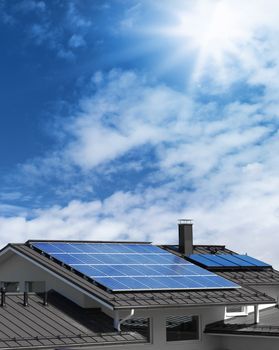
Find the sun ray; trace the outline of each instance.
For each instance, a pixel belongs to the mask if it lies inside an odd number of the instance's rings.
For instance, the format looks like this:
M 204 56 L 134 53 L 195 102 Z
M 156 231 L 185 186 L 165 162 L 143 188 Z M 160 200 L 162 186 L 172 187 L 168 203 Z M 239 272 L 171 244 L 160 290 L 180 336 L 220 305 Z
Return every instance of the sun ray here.
M 201 1 L 196 1 L 192 7 L 181 8 L 176 12 L 168 7 L 165 12 L 168 12 L 168 19 L 164 25 L 155 25 L 143 28 L 145 33 L 168 43 L 172 40 L 172 45 L 168 46 L 169 51 L 160 64 L 155 69 L 169 71 L 175 68 L 175 65 L 181 66 L 180 63 L 187 60 L 187 56 L 195 57 L 195 63 L 192 69 L 191 77 L 187 79 L 195 85 L 209 69 L 216 68 L 221 73 L 227 69 L 226 62 L 229 62 L 231 57 L 237 57 L 240 49 L 239 44 L 247 39 L 248 34 L 243 15 L 239 13 L 231 1 L 227 0 L 205 0 Z

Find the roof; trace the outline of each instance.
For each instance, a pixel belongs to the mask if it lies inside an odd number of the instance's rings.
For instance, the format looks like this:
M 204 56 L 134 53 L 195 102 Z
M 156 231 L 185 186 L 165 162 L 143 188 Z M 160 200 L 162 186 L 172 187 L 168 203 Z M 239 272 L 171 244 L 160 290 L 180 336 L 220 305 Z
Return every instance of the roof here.
M 279 283 L 279 271 L 272 269 L 274 268 L 268 268 L 270 269 L 260 270 L 249 270 L 227 271 L 218 271 L 220 272 L 215 271 L 215 273 L 238 284 L 243 285 L 278 285 Z
M 214 254 L 218 253 L 223 254 L 232 254 L 236 253 L 232 251 L 225 247 L 227 246 L 224 245 L 194 245 L 193 248 L 193 253 L 196 254 L 208 254 L 212 253 Z
M 91 295 L 105 303 L 113 309 L 150 308 L 199 306 L 222 305 L 256 304 L 273 303 L 275 302 L 273 298 L 265 294 L 246 287 L 239 289 L 207 290 L 172 291 L 134 292 L 109 292 L 95 285 L 66 267 L 59 264 L 53 261 L 32 249 L 25 244 L 10 244 L 5 248 L 11 248 L 28 259 L 44 268 L 61 277 L 73 285 L 81 289 L 86 293 Z
M 260 311 L 260 322 L 257 324 L 254 323 L 254 315 L 253 313 L 246 316 L 235 317 L 224 321 L 216 322 L 212 324 L 206 326 L 205 333 L 215 334 L 240 335 L 264 336 L 279 337 L 279 309 L 276 307 L 272 307 Z
M 262 267 L 244 268 L 235 268 L 218 267 L 218 269 L 211 267 L 207 267 L 200 265 L 204 268 L 217 274 L 238 284 L 243 286 L 264 285 L 279 285 L 279 272 L 271 267 L 267 267 L 261 268 Z M 223 245 L 193 245 L 193 253 L 196 254 L 238 254 L 233 251 L 228 249 Z M 162 246 L 163 248 L 168 250 L 181 257 L 185 258 L 182 254 L 178 252 L 178 246 Z
M 57 293 L 52 291 L 48 295 L 48 306 L 44 306 L 41 297 L 35 294 L 29 294 L 28 302 L 28 306 L 23 306 L 23 294 L 14 294 L 6 295 L 6 307 L 0 307 L 0 349 L 30 348 L 39 349 L 40 347 L 49 348 L 59 348 L 63 346 L 87 346 L 115 344 L 140 343 L 147 341 L 145 337 L 139 333 L 135 332 L 116 332 L 113 328 L 113 320 L 98 309 L 84 309 Z

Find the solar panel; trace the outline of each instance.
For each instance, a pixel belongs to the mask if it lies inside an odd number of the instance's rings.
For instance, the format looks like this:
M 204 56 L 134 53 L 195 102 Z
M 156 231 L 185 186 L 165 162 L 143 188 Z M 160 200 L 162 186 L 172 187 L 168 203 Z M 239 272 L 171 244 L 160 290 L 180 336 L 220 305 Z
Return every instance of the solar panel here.
M 113 291 L 148 290 L 212 289 L 238 288 L 238 285 L 219 276 L 158 247 L 149 244 L 117 243 L 90 243 L 44 242 L 31 242 L 32 246 L 44 253 L 90 278 L 101 285 Z
M 271 267 L 271 265 L 259 260 L 247 255 L 238 255 L 236 256 L 247 263 L 245 264 L 249 263 L 255 266 L 260 267 Z
M 216 260 L 210 259 L 206 256 L 208 255 L 198 254 L 193 254 L 189 256 L 189 258 L 203 265 L 203 266 L 210 267 L 214 267 L 219 266 L 219 267 L 223 266 L 222 264 L 217 262 Z M 209 253 L 208 256 L 210 256 Z
M 247 255 L 233 254 L 193 254 L 188 257 L 192 260 L 199 263 L 206 267 L 228 267 L 232 268 L 237 267 L 237 268 L 242 267 L 271 267 L 271 266 L 261 261 L 251 257 Z

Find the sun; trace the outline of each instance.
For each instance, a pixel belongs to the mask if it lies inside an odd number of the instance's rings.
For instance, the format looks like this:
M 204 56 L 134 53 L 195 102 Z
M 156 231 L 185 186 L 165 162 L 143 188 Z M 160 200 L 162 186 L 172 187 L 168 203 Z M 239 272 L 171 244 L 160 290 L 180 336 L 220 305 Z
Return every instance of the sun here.
M 196 52 L 196 62 L 193 74 L 193 79 L 197 79 L 201 75 L 208 64 L 213 64 L 221 69 L 227 56 L 237 56 L 240 48 L 239 43 L 243 42 L 247 35 L 244 23 L 245 17 L 230 0 L 205 0 L 197 1 L 193 7 L 183 10 L 183 7 L 178 10 L 170 10 L 170 14 L 171 20 L 166 24 L 150 30 L 162 38 L 167 38 L 175 42 L 176 48 L 170 53 L 169 62 L 173 64 L 177 61 L 185 59 L 189 53 Z
M 177 14 L 178 23 L 172 27 L 168 28 L 169 34 L 173 36 L 192 40 L 196 46 L 202 48 L 206 47 L 208 51 L 214 52 L 218 50 L 224 51 L 230 47 L 231 43 L 243 35 L 241 28 L 238 22 L 238 16 L 228 4 L 228 2 L 220 1 L 214 4 L 214 2 L 210 1 L 199 5 L 193 12 Z

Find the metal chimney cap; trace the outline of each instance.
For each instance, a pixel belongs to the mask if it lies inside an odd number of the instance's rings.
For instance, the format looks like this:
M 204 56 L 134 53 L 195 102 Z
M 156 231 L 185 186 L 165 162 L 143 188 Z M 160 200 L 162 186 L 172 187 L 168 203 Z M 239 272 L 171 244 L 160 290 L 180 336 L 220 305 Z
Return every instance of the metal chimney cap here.
M 178 224 L 193 224 L 193 220 L 191 219 L 178 219 Z

